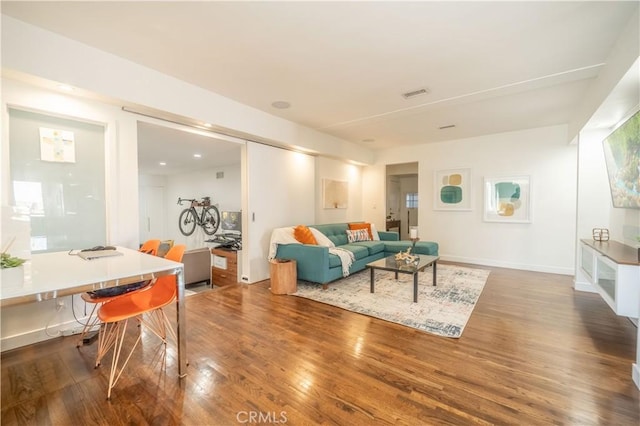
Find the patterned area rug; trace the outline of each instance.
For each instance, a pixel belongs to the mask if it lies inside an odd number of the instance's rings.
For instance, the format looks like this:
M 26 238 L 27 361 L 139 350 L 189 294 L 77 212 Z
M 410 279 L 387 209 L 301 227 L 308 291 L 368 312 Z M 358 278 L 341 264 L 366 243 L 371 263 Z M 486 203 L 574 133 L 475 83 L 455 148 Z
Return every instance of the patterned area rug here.
M 366 315 L 411 327 L 444 337 L 459 338 L 469 318 L 489 276 L 489 271 L 452 265 L 438 264 L 437 269 L 437 286 L 432 286 L 432 269 L 428 268 L 423 272 L 419 273 L 418 302 L 413 304 L 413 277 L 408 274 L 399 274 L 397 281 L 392 272 L 375 270 L 375 293 L 370 293 L 370 273 L 368 269 L 329 284 L 329 289 L 323 290 L 322 285 L 299 281 L 295 296 L 303 297 Z

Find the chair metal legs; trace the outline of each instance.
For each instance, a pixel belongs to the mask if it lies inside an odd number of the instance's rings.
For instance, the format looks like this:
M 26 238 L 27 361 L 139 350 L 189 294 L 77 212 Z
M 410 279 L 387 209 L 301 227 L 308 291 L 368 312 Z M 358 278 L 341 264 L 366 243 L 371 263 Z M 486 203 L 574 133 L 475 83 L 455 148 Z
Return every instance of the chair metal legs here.
M 129 319 L 112 324 L 111 332 L 114 336 L 115 348 L 112 361 L 109 378 L 109 382 L 107 400 L 110 400 L 111 391 L 121 376 L 126 366 L 141 338 L 141 334 L 139 334 L 126 359 L 118 370 L 118 365 L 124 339 L 126 332 L 126 327 Z
M 142 337 L 142 332 L 140 331 L 137 338 L 125 360 L 120 364 L 120 360 L 128 319 L 126 319 L 118 322 L 108 323 L 103 323 L 99 338 L 98 353 L 96 367 L 99 365 L 101 360 L 109 351 L 113 346 L 114 350 L 109 377 L 109 383 L 107 399 L 109 400 L 111 395 L 111 390 L 115 387 L 134 351 Z M 169 319 L 161 308 L 148 313 L 146 318 L 142 315 L 137 316 L 136 320 L 147 329 L 157 336 L 166 345 L 168 336 L 170 336 L 174 342 L 177 342 L 177 336 Z

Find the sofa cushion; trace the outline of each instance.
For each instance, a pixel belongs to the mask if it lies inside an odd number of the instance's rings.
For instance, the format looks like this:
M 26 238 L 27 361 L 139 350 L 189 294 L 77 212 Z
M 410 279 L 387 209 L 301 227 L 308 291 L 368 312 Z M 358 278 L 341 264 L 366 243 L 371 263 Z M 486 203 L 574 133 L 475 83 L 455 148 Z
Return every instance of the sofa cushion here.
M 339 223 L 337 224 L 330 224 L 312 225 L 310 226 L 320 231 L 332 241 L 336 247 L 339 246 L 344 245 L 348 243 L 346 232 L 348 228 L 347 223 Z
M 317 245 L 317 242 L 313 234 L 309 228 L 303 225 L 299 225 L 294 228 L 294 238 L 298 241 L 304 244 Z
M 329 268 L 340 267 L 342 266 L 342 263 L 340 257 L 336 255 L 330 254 L 329 255 Z
M 422 254 L 427 255 L 438 255 L 438 244 L 433 242 L 424 242 L 420 241 L 416 243 L 412 253 Z M 401 251 L 406 251 L 408 247 L 413 246 L 411 241 L 402 240 L 400 241 L 385 241 L 385 252 L 390 253 L 397 253 Z
M 369 252 L 366 246 L 358 245 L 354 244 L 348 244 L 340 246 L 339 248 L 348 250 L 350 251 L 354 254 L 355 260 L 359 260 L 369 256 Z
M 370 235 L 367 229 L 359 229 L 357 230 L 346 230 L 348 242 L 350 243 L 362 241 L 370 241 L 371 239 Z
M 361 241 L 359 242 L 351 243 L 351 245 L 357 245 L 359 246 L 366 247 L 368 251 L 369 255 L 372 255 L 386 251 L 385 250 L 385 245 L 383 242 L 377 241 Z

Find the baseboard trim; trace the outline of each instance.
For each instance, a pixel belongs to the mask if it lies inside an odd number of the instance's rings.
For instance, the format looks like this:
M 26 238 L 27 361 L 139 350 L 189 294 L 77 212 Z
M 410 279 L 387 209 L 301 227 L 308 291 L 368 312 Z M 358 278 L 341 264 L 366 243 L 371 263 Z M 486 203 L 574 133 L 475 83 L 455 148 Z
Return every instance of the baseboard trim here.
M 593 285 L 587 282 L 583 282 L 575 281 L 574 279 L 574 290 L 578 291 L 594 293 L 598 293 L 598 292 Z
M 74 320 L 71 320 L 60 324 L 52 325 L 47 328 L 41 328 L 1 338 L 0 341 L 0 352 L 3 352 L 20 347 L 29 345 L 56 338 L 62 337 L 65 330 L 75 329 L 82 326 Z M 81 321 L 86 320 L 82 317 Z
M 573 276 L 575 273 L 575 268 L 557 267 L 553 266 L 537 265 L 514 263 L 484 259 L 470 258 L 441 254 L 440 256 L 441 260 L 446 261 L 479 265 L 484 266 L 500 267 L 502 268 L 524 270 L 536 272 L 550 273 Z

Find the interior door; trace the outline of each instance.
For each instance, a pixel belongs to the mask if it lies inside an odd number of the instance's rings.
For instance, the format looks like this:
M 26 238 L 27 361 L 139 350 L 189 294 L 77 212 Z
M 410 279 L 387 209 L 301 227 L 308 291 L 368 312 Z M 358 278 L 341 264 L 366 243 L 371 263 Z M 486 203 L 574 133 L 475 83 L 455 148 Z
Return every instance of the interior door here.
M 407 208 L 407 221 L 408 225 L 402 230 L 406 233 L 407 239 L 409 236 L 409 230 L 411 226 L 417 226 L 418 224 L 418 209 L 416 208 Z
M 141 243 L 149 239 L 165 239 L 164 224 L 164 213 L 165 209 L 164 204 L 164 188 L 156 186 L 149 186 L 140 188 L 140 222 L 139 231 Z

